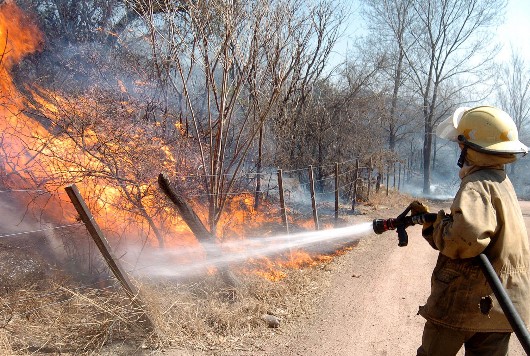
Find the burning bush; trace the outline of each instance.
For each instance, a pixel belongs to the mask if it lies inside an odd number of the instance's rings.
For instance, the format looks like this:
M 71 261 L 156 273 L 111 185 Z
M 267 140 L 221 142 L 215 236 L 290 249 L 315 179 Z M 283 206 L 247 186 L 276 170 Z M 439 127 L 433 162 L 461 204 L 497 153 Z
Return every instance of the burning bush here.
M 152 278 L 143 285 L 160 338 L 137 331 L 138 314 L 130 301 L 92 258 L 93 247 L 62 191 L 63 186 L 76 183 L 105 231 L 129 269 L 135 272 L 148 251 L 168 251 L 170 268 L 178 271 L 181 253 L 196 250 L 185 258 L 200 260 L 212 250 L 221 267 L 229 263 L 218 241 L 237 247 L 253 231 L 259 230 L 259 235 L 274 235 L 279 227 L 274 209 L 262 202 L 258 212 L 256 198 L 261 192 L 250 193 L 249 187 L 257 183 L 240 174 L 244 166 L 253 168 L 248 157 L 258 136 L 261 153 L 264 120 L 274 114 L 279 99 L 307 82 L 299 74 L 315 63 L 309 59 L 318 54 L 320 65 L 329 47 L 312 49 L 306 40 L 319 31 L 313 26 L 331 21 L 329 11 L 310 13 L 323 21 L 312 21 L 310 16 L 294 23 L 284 23 L 283 8 L 275 8 L 274 21 L 268 22 L 270 8 L 243 7 L 231 10 L 222 2 L 211 8 L 190 1 L 189 7 L 170 10 L 157 2 L 157 11 L 167 15 L 164 24 L 185 34 L 182 42 L 160 43 L 155 21 L 146 23 L 153 58 L 143 59 L 153 67 L 141 73 L 142 66 L 132 66 L 138 53 L 131 51 L 126 64 L 99 68 L 103 58 L 110 59 L 112 46 L 85 43 L 67 56 L 68 75 L 36 78 L 21 74 L 32 66 L 19 61 L 42 48 L 44 36 L 12 2 L 0 3 L 0 42 L 5 44 L 0 55 L 0 132 L 0 181 L 3 191 L 28 193 L 10 198 L 29 215 L 38 216 L 35 228 L 16 233 L 31 234 L 28 245 L 0 246 L 0 253 L 9 253 L 3 264 L 25 263 L 24 284 L 10 286 L 0 297 L 4 320 L 0 320 L 0 348 L 23 352 L 59 352 L 90 353 L 110 343 L 146 340 L 146 346 L 199 343 L 203 349 L 232 347 L 243 329 L 257 334 L 263 313 L 289 318 L 304 309 L 302 288 L 316 288 L 312 273 L 285 273 L 290 264 L 310 266 L 316 260 L 313 255 L 293 249 L 278 262 L 253 255 L 261 279 L 246 269 L 237 269 L 237 277 L 246 282 L 235 293 L 213 275 L 186 276 L 185 284 L 172 278 Z M 205 232 L 205 240 L 193 234 L 157 186 L 157 175 L 165 171 Z M 35 54 L 34 62 L 41 60 L 54 68 L 38 68 L 35 73 L 61 73 L 61 66 Z M 288 43 L 273 35 L 281 28 L 291 31 L 290 36 L 302 40 Z M 214 59 L 206 56 L 212 46 L 221 46 Z M 153 15 L 145 9 L 134 7 L 138 17 Z M 0 281 L 16 269 L 3 266 Z M 86 68 L 75 68 L 94 59 L 96 64 Z M 84 41 L 94 38 L 84 30 L 80 36 Z M 156 252 L 153 259 L 144 262 L 164 262 Z M 93 48 L 108 49 L 103 53 L 89 53 Z M 75 274 L 81 270 L 95 273 L 91 276 Z M 34 255 L 46 258 L 30 264 Z M 203 60 L 197 60 L 195 51 L 203 52 Z M 119 76 L 114 69 L 130 70 Z M 162 54 L 167 54 L 172 61 L 162 61 Z M 178 98 L 168 97 L 170 87 Z M 228 41 L 218 34 L 225 29 Z M 128 53 L 124 49 L 117 54 L 122 58 Z M 261 176 L 261 157 L 256 176 Z M 180 52 L 192 48 L 187 57 Z M 297 61 L 283 60 L 298 55 Z M 210 260 L 203 263 L 211 271 Z M 191 76 L 198 71 L 205 77 Z

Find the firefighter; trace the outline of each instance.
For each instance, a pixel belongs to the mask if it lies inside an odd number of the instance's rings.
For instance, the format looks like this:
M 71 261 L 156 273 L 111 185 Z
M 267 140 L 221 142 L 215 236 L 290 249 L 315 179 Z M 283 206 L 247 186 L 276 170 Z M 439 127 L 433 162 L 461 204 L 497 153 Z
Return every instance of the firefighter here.
M 473 108 L 460 108 L 450 117 L 437 127 L 436 133 L 439 137 L 457 142 L 461 150 L 458 162 L 461 181 L 460 187 L 447 214 L 442 210 L 438 212 L 436 222 L 423 225 L 422 234 L 432 247 L 440 252 L 432 274 L 430 295 L 425 305 L 420 307 L 419 314 L 426 319 L 421 344 L 416 355 L 456 355 L 463 345 L 467 355 L 507 355 L 509 341 L 512 329 L 492 291 L 475 257 L 482 253 L 488 257 L 519 314 L 528 326 L 530 315 L 530 276 L 529 271 L 530 257 L 528 237 L 517 197 L 511 182 L 505 171 L 505 165 L 514 162 L 517 154 L 527 154 L 528 148 L 518 140 L 517 126 L 506 112 L 492 106 L 481 106 Z M 413 213 L 427 212 L 428 208 L 420 203 L 412 202 Z

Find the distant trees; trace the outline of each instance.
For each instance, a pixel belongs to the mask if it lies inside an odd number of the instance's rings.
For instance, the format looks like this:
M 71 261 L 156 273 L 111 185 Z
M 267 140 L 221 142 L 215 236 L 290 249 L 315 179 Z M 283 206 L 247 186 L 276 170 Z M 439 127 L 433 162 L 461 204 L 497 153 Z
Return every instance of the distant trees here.
M 392 85 L 387 89 L 390 93 L 390 102 L 384 122 L 384 127 L 387 132 L 388 146 L 391 151 L 395 151 L 397 142 L 410 131 L 405 128 L 410 124 L 411 112 L 406 110 L 408 106 L 414 106 L 414 102 L 407 100 L 406 96 L 410 94 L 405 87 L 405 83 L 409 75 L 409 69 L 407 65 L 405 55 L 414 44 L 414 39 L 409 36 L 410 29 L 414 21 L 412 0 L 370 0 L 365 2 L 365 11 L 367 15 L 370 34 L 367 45 L 377 50 L 380 56 L 385 56 L 387 62 L 382 72 Z
M 379 19 L 377 28 L 388 28 L 378 38 L 385 38 L 383 34 L 390 34 L 395 44 L 390 49 L 390 57 L 394 59 L 394 87 L 392 103 L 396 92 L 400 87 L 401 75 L 406 75 L 405 85 L 415 97 L 417 103 L 422 109 L 424 133 L 423 146 L 423 193 L 430 193 L 431 164 L 433 141 L 433 129 L 442 116 L 439 107 L 440 92 L 442 85 L 449 86 L 458 82 L 459 86 L 445 92 L 446 100 L 479 83 L 485 79 L 487 66 L 491 64 L 496 51 L 492 45 L 492 27 L 499 23 L 506 2 L 502 0 L 491 1 L 477 0 L 429 0 L 425 1 L 415 0 L 375 0 L 370 2 L 372 18 Z M 391 104 L 390 112 L 394 112 L 396 104 Z M 397 70 L 404 64 L 403 59 L 406 63 L 406 69 Z M 390 129 L 394 121 L 390 120 Z M 388 139 L 392 145 L 392 138 Z
M 530 66 L 518 52 L 512 48 L 511 56 L 509 62 L 501 65 L 499 73 L 499 85 L 497 89 L 497 96 L 499 103 L 504 110 L 510 114 L 514 121 L 520 134 L 522 134 L 530 119 Z M 515 163 L 511 165 L 512 174 L 515 173 Z

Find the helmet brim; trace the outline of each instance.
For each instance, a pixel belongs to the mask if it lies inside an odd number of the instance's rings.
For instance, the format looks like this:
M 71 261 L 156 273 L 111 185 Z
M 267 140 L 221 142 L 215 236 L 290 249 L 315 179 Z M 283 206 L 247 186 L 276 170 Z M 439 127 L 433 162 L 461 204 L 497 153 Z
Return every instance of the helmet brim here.
M 477 145 L 481 147 L 483 151 L 487 152 L 496 153 L 503 154 L 501 153 L 522 154 L 528 154 L 528 147 L 524 144 L 518 140 L 514 141 L 504 141 L 493 144 L 472 140 L 467 141 L 473 144 L 473 145 Z
M 454 126 L 453 121 L 453 117 L 448 117 L 448 118 L 441 122 L 437 127 L 435 132 L 438 137 L 452 141 L 457 141 L 458 133 L 458 132 Z

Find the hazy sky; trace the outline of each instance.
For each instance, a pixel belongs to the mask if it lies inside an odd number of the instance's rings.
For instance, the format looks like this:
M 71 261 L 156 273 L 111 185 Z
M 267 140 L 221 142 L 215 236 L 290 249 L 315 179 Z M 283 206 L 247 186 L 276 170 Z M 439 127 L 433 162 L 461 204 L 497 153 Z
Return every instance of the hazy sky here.
M 528 65 L 530 65 L 530 0 L 508 0 L 508 5 L 506 10 L 505 23 L 498 28 L 497 37 L 503 46 L 502 50 L 499 54 L 498 61 L 504 61 L 509 59 L 511 52 L 511 45 L 525 58 Z M 351 2 L 352 6 L 352 14 L 348 20 L 347 26 L 344 36 L 337 45 L 332 62 L 339 63 L 344 60 L 344 57 L 355 38 L 362 34 L 364 25 L 359 14 L 361 0 L 355 0 Z M 348 0 L 344 3 L 347 3 L 351 0 Z
M 504 48 L 500 54 L 500 58 L 505 60 L 510 57 L 510 46 L 511 44 L 525 59 L 530 65 L 530 40 L 528 36 L 530 35 L 530 1 L 526 0 L 509 0 L 506 16 L 506 23 L 499 28 L 498 35 L 500 41 L 504 44 Z

